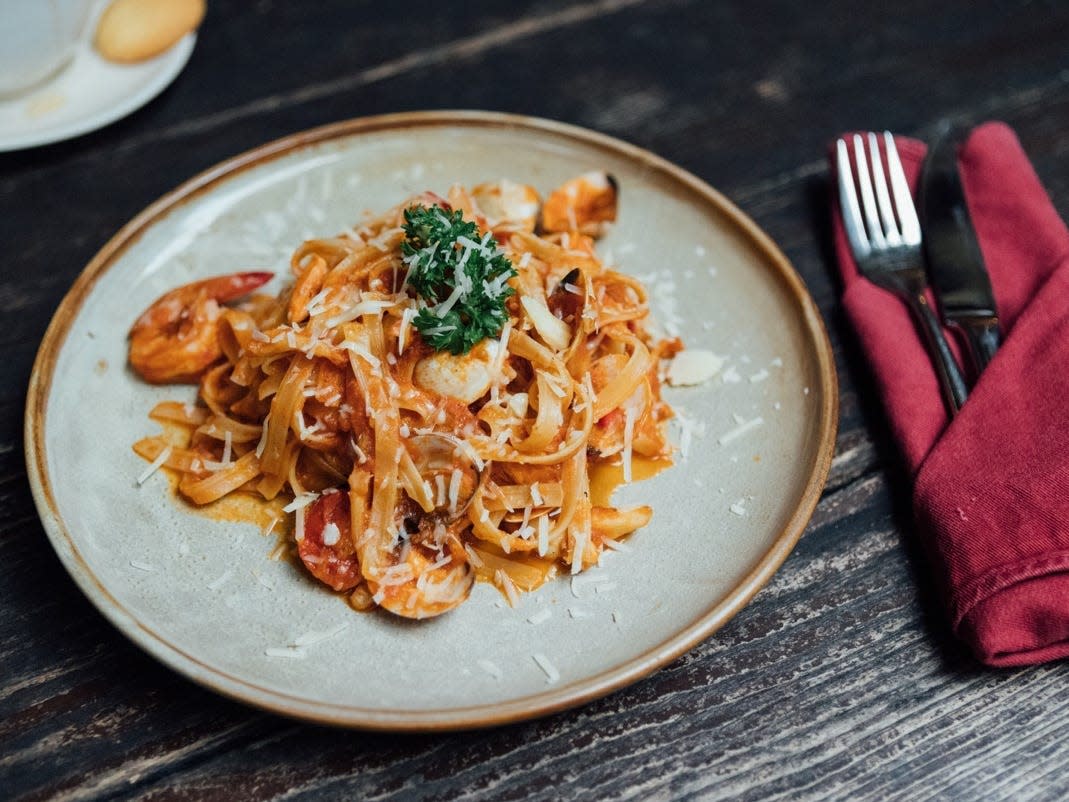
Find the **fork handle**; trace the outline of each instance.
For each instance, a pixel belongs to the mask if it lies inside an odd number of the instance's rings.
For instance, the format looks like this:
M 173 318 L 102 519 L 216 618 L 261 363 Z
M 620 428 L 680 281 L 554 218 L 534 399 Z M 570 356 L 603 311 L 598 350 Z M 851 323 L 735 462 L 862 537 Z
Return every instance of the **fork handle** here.
M 909 294 L 909 305 L 917 320 L 939 381 L 942 393 L 951 417 L 955 415 L 964 403 L 968 394 L 967 387 L 962 371 L 958 365 L 937 317 L 923 292 Z

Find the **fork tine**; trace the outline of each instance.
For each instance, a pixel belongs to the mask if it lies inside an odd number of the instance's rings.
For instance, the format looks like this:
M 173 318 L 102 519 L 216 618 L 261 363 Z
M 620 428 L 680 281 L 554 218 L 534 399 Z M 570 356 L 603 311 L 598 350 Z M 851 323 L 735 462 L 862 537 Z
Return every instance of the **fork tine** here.
M 891 200 L 889 195 L 877 139 L 875 133 L 869 132 L 867 136 L 871 161 L 876 196 L 883 225 L 883 232 L 889 246 L 894 247 L 902 244 Z
M 863 209 L 869 232 L 869 236 L 874 249 L 881 250 L 886 248 L 887 244 L 882 232 L 874 198 L 872 184 L 872 179 L 864 149 L 863 141 L 860 135 L 855 134 L 853 138 L 855 157 L 857 163 L 858 181 Z
M 915 210 L 912 198 L 893 138 L 890 132 L 884 131 L 884 137 L 892 192 L 900 221 L 903 240 L 910 245 L 918 245 L 921 240 L 921 234 L 920 225 Z
M 841 207 L 845 231 L 852 251 L 856 259 L 860 260 L 871 254 L 871 246 L 865 231 L 854 186 L 853 171 L 851 167 L 847 145 L 843 139 L 839 139 L 836 144 L 837 152 L 837 173 Z

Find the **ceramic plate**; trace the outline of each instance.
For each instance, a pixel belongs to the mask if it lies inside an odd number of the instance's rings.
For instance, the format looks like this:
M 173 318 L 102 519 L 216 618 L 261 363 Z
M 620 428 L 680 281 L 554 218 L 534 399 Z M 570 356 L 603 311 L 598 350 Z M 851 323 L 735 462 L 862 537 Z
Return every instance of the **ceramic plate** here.
M 196 34 L 189 34 L 164 53 L 150 60 L 130 65 L 109 62 L 98 54 L 91 41 L 96 21 L 106 4 L 98 4 L 87 28 L 88 35 L 79 43 L 73 61 L 52 79 L 26 94 L 0 101 L 0 152 L 38 146 L 68 139 L 98 129 L 135 111 L 162 92 L 182 70 L 194 49 Z
M 784 560 L 805 527 L 825 480 L 833 450 L 837 397 L 831 352 L 818 312 L 792 268 L 770 240 L 722 196 L 695 177 L 647 152 L 601 135 L 554 122 L 481 112 L 430 112 L 354 120 L 290 137 L 232 159 L 185 183 L 130 222 L 93 259 L 61 305 L 44 339 L 32 376 L 26 420 L 27 459 L 36 501 L 47 532 L 68 571 L 93 603 L 135 643 L 191 679 L 248 703 L 302 718 L 357 727 L 428 730 L 481 726 L 534 716 L 583 702 L 635 681 L 694 646 L 738 612 Z M 267 558 L 276 542 L 254 525 L 211 520 L 176 503 L 162 473 L 137 486 L 145 465 L 129 446 L 159 428 L 145 415 L 161 399 L 194 400 L 192 387 L 153 388 L 137 380 L 125 366 L 127 329 L 142 309 L 165 290 L 196 278 L 251 267 L 287 271 L 290 252 L 304 237 L 335 234 L 369 210 L 382 210 L 419 191 L 510 177 L 547 191 L 568 177 L 595 168 L 609 169 L 621 185 L 620 220 L 599 246 L 602 254 L 648 282 L 658 320 L 692 347 L 707 348 L 727 358 L 723 372 L 706 386 L 668 391 L 668 399 L 689 422 L 687 456 L 668 471 L 617 491 L 617 502 L 653 504 L 654 520 L 580 581 L 553 580 L 510 610 L 493 587 L 478 584 L 467 604 L 437 619 L 413 624 L 384 614 L 357 614 L 293 565 Z M 542 654 L 561 675 L 553 683 L 532 656 Z

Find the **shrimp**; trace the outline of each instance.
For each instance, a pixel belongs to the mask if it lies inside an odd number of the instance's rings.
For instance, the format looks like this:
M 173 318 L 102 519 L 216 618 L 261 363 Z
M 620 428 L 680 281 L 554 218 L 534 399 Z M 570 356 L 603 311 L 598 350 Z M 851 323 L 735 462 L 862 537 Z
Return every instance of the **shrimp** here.
M 392 613 L 409 618 L 420 619 L 438 616 L 463 602 L 469 595 L 475 576 L 462 545 L 441 519 L 422 515 L 419 506 L 407 499 L 399 507 L 395 525 L 399 532 L 414 522 L 419 531 L 405 534 L 398 559 L 388 554 L 389 566 L 372 572 L 375 578 L 367 578 L 367 589 L 375 603 Z M 351 508 L 348 494 L 344 492 L 322 494 L 306 512 L 303 536 L 298 542 L 298 552 L 307 569 L 320 581 L 336 591 L 351 591 L 363 582 L 360 559 L 351 535 Z
M 498 234 L 506 235 L 516 230 L 532 233 L 535 229 L 541 200 L 536 190 L 532 187 L 504 179 L 497 182 L 479 184 L 472 189 L 470 194 L 485 218 L 488 227 Z
M 155 384 L 196 382 L 208 367 L 222 356 L 218 335 L 220 314 L 219 303 L 239 298 L 262 286 L 274 276 L 269 272 L 242 272 L 213 278 L 184 285 L 162 295 L 136 321 L 130 331 L 129 363 L 147 381 Z
M 542 229 L 546 232 L 568 233 L 573 232 L 594 235 L 601 233 L 605 223 L 615 221 L 617 212 L 618 184 L 612 176 L 604 172 L 589 172 L 565 182 L 547 197 L 542 210 Z
M 455 355 L 440 350 L 422 359 L 415 365 L 414 382 L 420 389 L 471 404 L 485 394 L 489 388 L 492 380 L 491 370 L 498 343 L 492 340 L 485 340 L 465 355 Z
M 399 616 L 415 619 L 423 619 L 438 616 L 454 608 L 467 599 L 474 584 L 475 572 L 459 545 L 438 556 L 424 548 L 411 547 L 405 560 L 383 571 L 379 581 L 368 580 L 369 590 L 373 591 L 373 598 L 381 607 Z
M 402 498 L 395 514 L 395 525 L 399 533 L 415 529 L 404 537 L 409 543 L 402 545 L 397 560 L 374 581 L 368 581 L 381 607 L 397 615 L 418 619 L 436 616 L 454 608 L 468 597 L 475 581 L 475 572 L 457 533 L 457 526 L 463 528 L 466 511 L 481 483 L 481 473 L 464 452 L 460 440 L 448 435 L 429 433 L 407 439 L 407 449 L 414 468 L 429 488 L 436 488 L 427 510 L 410 498 Z
M 406 618 L 421 619 L 437 616 L 456 607 L 469 597 L 476 575 L 459 535 L 466 525 L 464 514 L 481 481 L 481 476 L 469 456 L 457 453 L 460 441 L 448 435 L 430 433 L 409 438 L 400 447 L 400 486 L 396 488 L 380 483 L 375 487 L 373 504 L 389 511 L 375 529 L 373 511 L 367 528 L 357 541 L 361 569 L 374 602 L 387 611 Z M 350 493 L 357 499 L 367 499 L 371 473 L 355 471 L 350 480 Z M 377 450 L 376 459 L 384 458 L 385 453 Z

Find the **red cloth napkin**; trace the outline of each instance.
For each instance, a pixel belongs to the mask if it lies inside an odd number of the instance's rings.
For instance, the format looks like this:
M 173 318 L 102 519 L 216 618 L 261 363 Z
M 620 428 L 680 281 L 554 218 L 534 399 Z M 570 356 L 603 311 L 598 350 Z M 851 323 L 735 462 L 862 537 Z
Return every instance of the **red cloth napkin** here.
M 914 479 L 914 512 L 945 596 L 954 632 L 971 646 L 980 660 L 992 666 L 1030 665 L 1069 656 L 1069 232 L 1055 211 L 1012 130 L 1000 122 L 977 127 L 962 148 L 959 159 L 966 197 L 998 304 L 1003 345 L 980 378 L 957 417 L 949 420 L 931 363 L 904 303 L 860 277 L 848 246 L 835 193 L 834 237 L 844 283 L 844 305 L 874 370 L 892 428 Z M 926 149 L 918 140 L 896 139 L 909 180 L 914 187 Z

